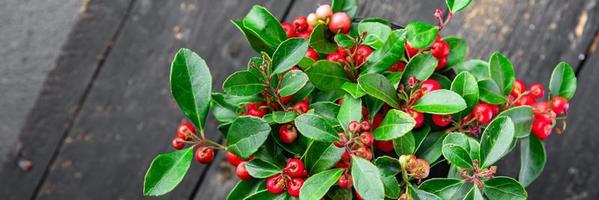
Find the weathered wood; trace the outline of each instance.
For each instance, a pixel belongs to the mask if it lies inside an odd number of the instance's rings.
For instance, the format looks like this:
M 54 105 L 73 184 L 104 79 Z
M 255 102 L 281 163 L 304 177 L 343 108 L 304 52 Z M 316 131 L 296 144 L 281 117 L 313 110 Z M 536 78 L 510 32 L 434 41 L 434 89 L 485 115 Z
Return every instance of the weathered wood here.
M 4 199 L 28 199 L 33 196 L 40 181 L 45 175 L 48 163 L 52 160 L 56 149 L 66 133 L 70 128 L 74 117 L 77 113 L 82 100 L 85 96 L 88 85 L 93 81 L 94 74 L 109 49 L 114 35 L 118 32 L 119 26 L 126 14 L 131 0 L 119 0 L 117 1 L 93 1 L 86 5 L 68 39 L 55 63 L 55 68 L 49 73 L 39 96 L 27 119 L 24 127 L 19 137 L 19 142 L 14 145 L 14 151 L 9 154 L 0 172 L 0 196 Z M 21 169 L 18 165 L 19 160 L 30 160 L 34 167 L 28 172 Z
M 213 69 L 214 82 L 220 84 L 231 71 L 243 68 L 251 50 L 234 26 L 229 23 L 230 18 L 242 18 L 254 3 L 240 0 L 230 1 L 180 1 L 136 1 L 122 32 L 116 41 L 112 51 L 94 83 L 90 94 L 66 139 L 55 162 L 50 167 L 49 174 L 38 195 L 38 199 L 140 199 L 142 195 L 142 185 L 145 172 L 152 158 L 159 153 L 172 151 L 169 144 L 175 133 L 177 123 L 183 116 L 170 96 L 168 78 L 170 61 L 178 47 L 187 47 L 199 53 Z M 194 162 L 189 173 L 176 190 L 163 198 L 167 199 L 188 199 L 206 167 Z M 275 10 L 284 11 L 289 2 L 285 1 L 260 2 Z M 221 135 L 213 129 L 215 122 L 211 121 L 208 136 L 216 139 Z M 220 85 L 216 84 L 214 89 L 219 89 Z

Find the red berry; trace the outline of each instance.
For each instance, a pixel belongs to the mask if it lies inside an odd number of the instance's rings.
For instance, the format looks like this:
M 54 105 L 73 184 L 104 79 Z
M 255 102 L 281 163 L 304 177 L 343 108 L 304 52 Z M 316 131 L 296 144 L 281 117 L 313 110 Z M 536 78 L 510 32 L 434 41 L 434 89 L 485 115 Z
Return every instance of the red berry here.
M 359 139 L 360 142 L 365 145 L 368 146 L 372 145 L 374 140 L 372 133 L 368 132 L 365 132 L 361 134 L 358 139 Z
M 369 114 L 369 113 L 366 107 L 363 106 L 361 110 L 361 112 L 363 116 L 364 118 L 364 116 L 368 116 Z
M 238 156 L 230 152 L 227 152 L 226 154 L 226 158 L 230 164 L 234 166 L 238 166 L 240 162 L 247 161 Z
M 538 102 L 533 105 L 533 110 L 535 114 L 540 114 L 549 112 L 551 110 L 550 107 L 549 103 L 545 101 L 540 101 L 542 102 Z
M 177 129 L 177 137 L 182 139 L 184 140 L 188 140 L 189 136 L 196 133 L 196 130 L 192 123 L 188 122 L 184 122 L 180 124 Z
M 268 178 L 266 182 L 266 186 L 268 191 L 273 194 L 279 194 L 284 190 L 286 185 L 286 181 L 284 177 L 282 175 L 278 174 Z
M 299 101 L 301 102 L 297 102 L 293 107 L 293 111 L 294 109 L 295 111 L 300 113 L 304 113 L 308 112 L 309 108 L 308 103 L 304 101 Z
M 376 130 L 380 124 L 382 122 L 383 118 L 382 114 L 378 113 L 374 116 L 373 121 L 372 125 L 371 128 L 371 129 Z
M 292 98 L 291 94 L 290 96 L 286 96 L 280 97 L 281 103 L 286 104 L 290 102 L 291 102 Z
M 290 144 L 296 141 L 298 134 L 296 129 L 293 125 L 289 124 L 283 124 L 279 129 L 279 137 L 282 142 L 286 144 Z
M 406 64 L 404 62 L 400 61 L 401 62 L 398 62 L 393 65 L 389 68 L 389 71 L 394 72 L 404 71 L 405 69 Z
M 367 160 L 372 160 L 373 156 L 373 154 L 369 147 L 363 146 L 360 147 L 353 153 L 357 156 L 363 158 Z
M 292 177 L 301 177 L 305 168 L 303 163 L 300 159 L 294 158 L 290 159 L 289 159 L 286 166 L 284 170 L 286 174 Z
M 551 99 L 551 108 L 557 115 L 561 115 L 562 114 L 569 109 L 569 104 L 568 100 L 562 97 L 557 96 Z
M 172 141 L 171 146 L 172 144 L 172 147 L 178 150 L 182 149 L 182 147 L 183 149 L 185 145 L 184 141 L 186 141 L 178 137 L 175 137 Z
M 199 163 L 203 164 L 207 164 L 211 163 L 214 159 L 214 150 L 208 147 L 201 147 L 197 149 L 195 154 L 195 158 Z
M 358 192 L 357 190 L 354 190 L 354 193 L 358 200 L 364 200 Z
M 338 134 L 340 138 L 340 141 L 337 141 L 333 142 L 334 145 L 340 148 L 342 148 L 346 145 L 347 139 L 346 133 L 342 132 Z
M 420 86 L 424 93 L 427 93 L 433 91 L 438 90 L 442 88 L 440 84 L 440 83 L 435 80 L 431 79 L 426 79 L 428 80 L 423 81 Z
M 258 117 L 260 117 L 264 116 L 267 112 L 268 111 L 264 108 L 260 108 L 266 104 L 263 102 L 257 102 L 255 103 L 249 103 L 245 105 L 246 113 L 246 115 Z
M 447 62 L 447 57 L 443 57 L 441 58 L 437 58 L 438 62 L 438 63 L 435 69 L 437 71 L 445 67 Z
M 518 96 L 526 91 L 526 85 L 522 80 L 516 79 L 513 85 L 513 87 L 511 93 L 512 96 L 518 97 Z
M 376 141 L 374 142 L 376 149 L 377 149 L 385 153 L 389 153 L 393 151 L 394 150 L 393 143 L 390 139 L 389 141 Z
M 408 109 L 408 114 L 409 114 L 413 117 L 416 122 L 414 128 L 419 128 L 423 125 L 424 119 L 424 114 L 410 109 L 409 111 Z
M 304 179 L 300 178 L 292 178 L 290 182 L 287 185 L 287 190 L 289 194 L 290 195 L 294 197 L 299 197 L 300 193 L 300 190 L 304 183 Z
M 493 109 L 487 104 L 478 103 L 473 109 L 472 114 L 480 124 L 485 124 L 489 122 L 490 122 L 493 117 Z
M 310 27 L 309 27 L 305 30 L 300 32 L 296 32 L 296 37 L 304 38 L 305 39 L 309 39 L 313 29 Z
M 351 175 L 347 174 L 343 174 L 343 175 L 339 177 L 338 181 L 339 187 L 346 190 L 351 188 L 353 184 Z
M 335 165 L 336 168 L 348 168 L 350 165 L 351 158 L 350 154 L 346 151 L 345 151 L 340 159 Z
M 543 140 L 550 136 L 552 129 L 552 125 L 544 120 L 540 120 L 535 118 L 535 120 L 533 120 L 532 129 L 532 133 L 537 137 L 542 140 Z
M 295 37 L 295 29 L 294 25 L 291 24 L 287 22 L 282 22 L 281 25 L 287 36 L 289 38 Z
M 348 130 L 353 133 L 355 133 L 359 131 L 361 127 L 360 128 L 361 124 L 356 121 L 351 121 L 348 126 Z
M 543 85 L 537 83 L 530 86 L 530 96 L 536 99 L 543 97 L 544 93 L 544 89 Z
M 299 16 L 294 19 L 293 24 L 295 27 L 297 32 L 303 32 L 307 30 L 308 28 L 308 23 L 306 17 L 302 16 Z
M 361 130 L 364 131 L 369 131 L 371 127 L 369 122 L 367 121 L 362 121 L 360 125 Z
M 529 95 L 525 95 L 527 96 L 523 96 L 519 98 L 517 102 L 515 102 L 515 105 L 518 106 L 528 105 L 530 106 L 534 104 L 535 103 L 535 99 Z
M 346 62 L 345 56 L 342 54 L 338 52 L 334 52 L 327 55 L 326 59 L 333 62 L 343 63 Z
M 445 41 L 441 40 L 436 40 L 431 46 L 431 51 L 433 56 L 437 58 L 444 58 L 448 56 L 450 52 L 450 48 L 448 44 Z
M 373 51 L 370 47 L 362 45 L 360 45 L 356 50 L 356 52 L 354 58 L 355 65 L 357 65 L 358 66 L 362 64 L 366 61 L 368 57 Z
M 307 53 L 306 51 L 305 57 L 311 58 L 312 59 L 316 61 L 319 60 L 319 57 L 317 52 L 312 48 L 308 48 Z
M 351 22 L 349 15 L 348 15 L 344 12 L 338 12 L 333 14 L 329 23 L 329 28 L 331 32 L 336 33 L 339 31 L 342 33 L 348 33 L 350 28 Z
M 336 48 L 336 52 L 340 54 L 345 57 L 346 56 L 350 55 L 348 54 L 348 50 L 344 49 L 343 47 L 337 46 Z
M 432 119 L 434 123 L 434 124 L 440 127 L 444 127 L 449 125 L 452 121 L 452 116 L 450 115 L 434 115 L 433 114 Z
M 252 176 L 251 176 L 246 168 L 247 161 L 244 161 L 238 164 L 236 168 L 236 175 L 242 180 L 248 180 L 252 179 Z
M 404 46 L 409 57 L 412 57 L 416 55 L 417 53 L 418 55 L 419 50 L 415 48 L 413 48 L 409 45 L 407 41 L 404 44 Z

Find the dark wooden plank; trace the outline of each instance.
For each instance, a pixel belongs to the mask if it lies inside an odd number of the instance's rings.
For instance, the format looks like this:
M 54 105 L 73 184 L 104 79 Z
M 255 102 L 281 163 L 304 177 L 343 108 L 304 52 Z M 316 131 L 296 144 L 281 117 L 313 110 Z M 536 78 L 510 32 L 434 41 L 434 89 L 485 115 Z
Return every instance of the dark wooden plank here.
M 170 96 L 168 78 L 170 61 L 176 50 L 181 47 L 191 48 L 203 56 L 211 67 L 215 83 L 221 83 L 232 70 L 242 68 L 250 54 L 250 49 L 234 26 L 230 24 L 229 19 L 243 17 L 254 3 L 240 0 L 224 1 L 176 0 L 178 1 L 136 1 L 130 17 L 115 44 L 113 50 L 93 85 L 91 92 L 62 147 L 56 160 L 51 167 L 46 182 L 41 186 L 38 199 L 142 199 L 142 185 L 145 172 L 152 158 L 159 153 L 171 151 L 170 144 L 178 122 L 183 116 Z M 206 167 L 194 163 L 184 181 L 175 191 L 164 197 L 166 199 L 188 199 Z M 280 12 L 285 9 L 290 1 L 258 1 Z M 215 130 L 213 120 L 208 131 L 208 136 L 216 139 L 221 135 Z M 214 84 L 214 89 L 219 90 L 221 84 Z
M 70 129 L 72 121 L 78 110 L 87 88 L 93 79 L 96 70 L 102 62 L 104 54 L 109 50 L 112 40 L 126 14 L 131 0 L 118 0 L 116 1 L 91 1 L 86 5 L 62 50 L 55 63 L 55 68 L 49 73 L 39 96 L 25 123 L 25 127 L 20 134 L 18 141 L 14 146 L 14 151 L 9 154 L 0 173 L 0 196 L 4 199 L 30 199 L 35 192 L 39 182 L 43 179 L 48 164 L 51 160 L 65 133 Z M 17 164 L 22 160 L 32 161 L 33 167 L 29 173 L 21 169 Z

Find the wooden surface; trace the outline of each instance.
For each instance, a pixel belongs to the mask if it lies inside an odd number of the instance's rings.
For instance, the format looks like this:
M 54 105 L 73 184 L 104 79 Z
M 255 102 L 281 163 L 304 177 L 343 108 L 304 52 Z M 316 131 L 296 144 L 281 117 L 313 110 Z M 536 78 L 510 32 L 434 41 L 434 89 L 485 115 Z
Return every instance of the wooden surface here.
M 246 60 L 255 54 L 229 20 L 243 17 L 254 3 L 264 5 L 283 21 L 290 21 L 298 15 L 304 15 L 314 10 L 321 1 L 280 0 L 272 1 L 225 0 L 219 1 L 197 0 L 172 0 L 168 1 L 128 0 L 105 1 L 91 0 L 84 15 L 79 19 L 62 51 L 56 67 L 50 74 L 19 138 L 20 147 L 6 159 L 0 172 L 0 196 L 5 199 L 141 199 L 144 172 L 155 154 L 168 151 L 170 140 L 178 123 L 182 117 L 168 91 L 168 73 L 170 60 L 177 48 L 186 47 L 199 53 L 211 67 L 215 90 L 221 91 L 221 82 L 231 73 L 245 67 Z M 554 136 L 546 141 L 548 162 L 540 179 L 527 188 L 531 199 L 598 199 L 599 171 L 595 169 L 599 140 L 595 133 L 599 125 L 598 107 L 599 79 L 599 54 L 596 49 L 599 38 L 599 0 L 572 0 L 568 1 L 540 0 L 523 1 L 519 0 L 476 0 L 467 10 L 455 17 L 445 34 L 462 36 L 469 42 L 470 52 L 468 57 L 486 60 L 493 51 L 501 51 L 510 57 L 516 66 L 517 75 L 529 83 L 536 79 L 547 85 L 552 68 L 562 59 L 573 64 L 579 76 L 579 88 L 572 102 L 567 134 L 560 137 Z M 223 161 L 223 155 L 219 152 L 216 163 L 206 166 L 192 164 L 191 170 L 179 187 L 162 199 L 223 199 L 237 180 L 231 167 Z M 416 20 L 432 22 L 435 8 L 444 8 L 443 0 L 387 0 L 363 1 L 357 14 L 361 17 L 385 17 L 398 24 Z M 512 175 L 519 170 L 517 151 L 499 165 L 499 173 Z M 221 136 L 215 129 L 216 122 L 210 119 L 207 132 L 212 139 L 220 140 Z M 17 164 L 20 160 L 32 160 L 33 168 L 28 173 L 21 170 Z

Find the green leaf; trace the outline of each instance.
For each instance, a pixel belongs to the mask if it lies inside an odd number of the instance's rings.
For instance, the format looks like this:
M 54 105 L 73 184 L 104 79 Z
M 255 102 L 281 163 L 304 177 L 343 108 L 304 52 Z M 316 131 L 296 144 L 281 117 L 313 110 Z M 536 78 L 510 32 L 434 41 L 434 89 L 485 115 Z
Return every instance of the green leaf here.
M 542 141 L 536 137 L 528 137 L 521 140 L 520 152 L 521 156 L 520 157 L 521 163 L 519 175 L 519 180 L 525 187 L 531 184 L 542 172 L 544 168 L 546 161 L 546 152 Z
M 372 35 L 370 36 L 375 36 L 380 39 L 383 43 L 387 40 L 392 31 L 389 25 L 382 23 L 378 22 L 366 21 L 361 21 L 358 25 L 358 33 L 361 34 L 365 32 L 367 33 L 367 36 Z
M 267 122 L 260 118 L 246 116 L 242 116 L 234 120 L 232 123 L 227 134 L 227 150 L 245 159 L 252 155 L 265 142 L 271 130 L 271 129 Z
M 393 144 L 395 152 L 399 156 L 403 155 L 412 154 L 414 153 L 416 149 L 416 145 L 414 135 L 412 132 L 408 132 L 408 133 L 404 135 L 393 140 Z
M 352 164 L 351 173 L 354 187 L 361 197 L 365 199 L 372 200 L 383 200 L 385 195 L 384 190 L 384 186 L 382 182 L 379 178 L 373 178 L 376 177 L 380 177 L 380 172 L 379 174 L 378 168 L 371 163 L 369 161 L 359 157 L 352 157 Z
M 413 48 L 419 49 L 423 49 L 431 45 L 435 41 L 438 32 L 438 28 L 430 24 L 423 22 L 412 22 L 406 26 L 406 35 L 408 44 Z
M 193 155 L 193 148 L 189 146 L 189 148 L 172 152 L 171 153 L 161 154 L 154 158 L 144 178 L 144 186 L 143 190 L 144 196 L 158 196 L 163 195 L 171 191 L 182 181 L 190 166 Z
M 418 148 L 416 152 L 417 157 L 424 159 L 428 162 L 430 163 L 434 163 L 442 154 L 442 150 L 443 142 L 444 139 L 446 134 L 443 132 L 433 132 L 428 134 L 426 138 L 422 141 L 421 145 Z
M 250 195 L 256 191 L 259 182 L 258 179 L 253 179 L 246 181 L 240 180 L 231 190 L 228 194 L 226 198 L 226 200 L 235 200 L 242 199 Z
M 305 113 L 296 118 L 295 121 L 296 128 L 300 131 L 300 133 L 306 137 L 319 141 L 326 142 L 331 142 L 338 141 L 339 137 L 336 131 L 321 117 L 315 114 Z
M 451 13 L 456 13 L 463 10 L 464 9 L 473 1 L 471 0 L 446 0 L 446 3 Z
M 451 144 L 458 146 L 459 146 L 465 150 L 469 153 L 470 158 L 478 159 L 480 156 L 479 157 L 480 151 L 480 144 L 473 138 L 469 137 L 462 133 L 456 132 L 452 132 L 454 133 L 449 133 L 445 138 L 443 142 L 444 145 L 448 145 Z
M 346 82 L 345 82 L 342 86 L 341 88 L 353 97 L 355 98 L 359 98 L 365 95 L 366 94 L 356 83 Z
M 411 197 L 412 200 L 441 200 L 441 198 L 434 194 L 424 191 L 416 189 L 414 186 L 410 185 L 408 187 Z
M 469 152 L 462 147 L 452 143 L 448 144 L 444 144 L 442 148 L 442 152 L 444 157 L 453 165 L 466 169 L 472 169 L 472 159 L 469 154 Z
M 331 91 L 339 89 L 344 83 L 349 81 L 347 75 L 340 64 L 336 62 L 333 62 L 325 60 L 320 60 L 313 64 L 313 66 L 306 71 L 307 74 L 311 82 L 319 89 L 326 91 Z
M 384 45 L 385 44 L 383 39 L 376 35 L 369 34 L 365 36 L 362 42 L 362 45 L 366 45 L 371 47 L 375 49 L 379 49 L 383 47 Z
M 319 53 L 324 54 L 328 54 L 336 51 L 336 45 L 329 41 L 326 37 L 326 32 L 328 31 L 328 27 L 324 24 L 320 23 L 318 25 L 314 27 L 309 39 L 310 47 L 311 47 L 316 51 Z
M 386 198 L 394 199 L 398 199 L 400 195 L 401 189 L 399 184 L 398 181 L 395 176 L 382 176 L 381 179 L 382 182 L 384 187 L 385 195 Z
M 479 81 L 487 79 L 490 79 L 489 65 L 486 61 L 480 60 L 470 60 L 460 63 L 454 67 L 456 74 L 466 71 L 470 72 Z
M 482 80 L 478 82 L 479 92 L 480 97 L 479 95 L 480 100 L 490 104 L 496 104 L 494 105 L 503 104 L 507 102 L 507 98 L 503 95 L 501 89 L 494 81 L 490 80 Z
M 245 27 L 242 20 L 232 20 L 231 22 L 239 29 L 246 39 L 246 40 L 251 47 L 257 52 L 265 52 L 269 54 L 272 54 L 277 46 L 272 46 L 265 41 L 259 34 Z
M 396 90 L 401 80 L 403 73 L 404 72 L 393 72 L 388 74 L 387 74 L 386 78 L 388 79 L 393 86 Z
M 195 53 L 188 49 L 180 49 L 173 60 L 171 67 L 170 77 L 171 93 L 179 107 L 188 119 L 190 119 L 199 130 L 204 129 L 206 119 L 210 103 L 212 86 L 212 77 L 205 61 Z
M 248 71 L 237 71 L 231 75 L 225 80 L 223 84 L 223 88 L 225 92 L 231 95 L 242 96 L 250 96 L 258 94 L 263 91 L 265 87 L 263 83 L 252 73 Z
M 288 112 L 282 111 L 276 111 L 270 114 L 269 114 L 274 122 L 279 124 L 283 124 L 288 123 L 292 121 L 296 118 L 296 113 L 293 111 L 286 111 Z M 266 119 L 266 116 L 265 117 Z
M 490 57 L 489 66 L 491 78 L 497 84 L 504 95 L 508 95 L 511 91 L 513 86 L 513 82 L 515 81 L 515 73 L 513 67 L 513 65 L 510 60 L 499 52 L 496 52 Z
M 489 200 L 507 200 L 505 199 L 514 200 L 527 199 L 528 195 L 524 188 L 515 180 L 509 177 L 503 177 L 499 176 L 501 177 L 496 177 L 488 180 L 484 182 L 485 188 L 484 186 L 483 191 Z
M 429 53 L 422 53 L 415 56 L 407 63 L 406 68 L 403 75 L 402 80 L 403 83 L 407 83 L 408 79 L 413 76 L 417 79 L 421 81 L 425 81 L 433 74 L 438 63 L 436 59 Z
M 499 114 L 498 116 L 506 116 L 510 118 L 514 124 L 515 129 L 515 133 L 514 134 L 516 138 L 521 138 L 529 136 L 530 134 L 531 129 L 533 120 L 533 111 L 532 107 L 528 106 L 518 106 L 520 107 L 516 107 L 508 109 Z
M 464 183 L 464 181 L 459 179 L 437 178 L 433 178 L 423 182 L 419 187 L 418 189 L 432 193 L 438 196 L 442 199 L 451 199 L 454 195 Z
M 386 177 L 390 176 L 394 177 L 396 175 L 400 172 L 401 172 L 400 164 L 398 160 L 389 156 L 379 156 L 374 162 L 375 166 L 379 169 L 379 171 L 381 174 L 381 176 Z
M 349 133 L 348 126 L 351 121 L 355 121 L 360 122 L 362 118 L 362 104 L 361 99 L 357 98 L 359 99 L 354 98 L 350 95 L 346 94 L 343 98 L 343 101 L 340 108 L 337 118 L 342 127 L 345 131 Z
M 462 62 L 466 56 L 468 52 L 468 45 L 465 39 L 458 37 L 446 37 L 442 39 L 449 45 L 450 49 L 450 53 L 447 58 L 447 61 L 446 66 L 454 66 Z M 456 0 L 459 1 L 461 0 Z
M 438 90 L 426 93 L 413 107 L 414 110 L 425 113 L 445 115 L 446 114 L 451 114 L 459 112 L 467 108 L 466 102 L 460 95 L 455 92 L 449 90 L 443 89 Z
M 287 194 L 289 193 L 273 194 L 266 190 L 262 190 L 258 192 L 257 192 L 250 196 L 248 196 L 242 200 L 286 200 L 292 198 Z
M 442 74 L 438 73 L 433 73 L 429 79 L 432 79 L 438 82 L 441 86 L 441 88 L 446 89 L 450 89 L 452 82 L 448 77 Z
M 336 168 L 318 173 L 308 178 L 304 183 L 300 190 L 300 195 L 299 200 L 309 200 L 320 199 L 325 196 L 331 186 L 338 182 L 339 177 L 343 174 L 343 169 Z
M 551 77 L 549 86 L 550 92 L 551 97 L 560 96 L 565 98 L 569 100 L 574 96 L 577 86 L 577 80 L 575 72 L 570 64 L 564 62 L 560 62 L 556 67 L 553 72 Z
M 257 178 L 267 178 L 273 176 L 273 175 L 281 173 L 282 169 L 278 165 L 258 159 L 251 159 L 245 166 L 248 172 L 252 177 Z
M 348 14 L 352 19 L 355 17 L 358 9 L 358 4 L 357 0 L 333 0 L 331 5 L 333 12 L 344 12 Z
M 464 116 L 468 114 L 471 110 L 478 102 L 479 94 L 479 90 L 477 82 L 474 76 L 469 73 L 470 72 L 465 71 L 457 75 L 451 85 L 451 90 L 462 96 L 467 105 L 467 109 L 461 112 L 459 116 Z
M 278 46 L 273 55 L 272 60 L 273 73 L 282 73 L 287 71 L 300 62 L 305 55 L 308 49 L 308 43 L 305 39 L 301 38 L 291 38 L 284 41 Z
M 373 133 L 374 138 L 377 140 L 390 140 L 401 137 L 412 130 L 416 123 L 414 119 L 408 114 L 399 110 L 392 109 L 387 112 L 385 117 L 381 123 L 378 127 Z
M 281 86 L 279 91 L 279 95 L 282 96 L 287 96 L 295 94 L 297 92 L 303 88 L 308 81 L 308 76 L 303 72 L 298 70 L 294 70 L 287 73 L 286 73 L 281 82 Z
M 399 105 L 396 91 L 392 84 L 383 75 L 374 73 L 370 74 L 363 75 L 358 78 L 358 84 L 363 91 L 372 96 L 383 101 L 391 106 L 398 109 L 400 105 Z
M 329 121 L 337 121 L 337 116 L 339 112 L 340 108 L 340 106 L 335 103 L 324 101 L 320 102 L 317 102 L 309 106 L 314 109 L 314 113 L 318 114 L 319 115 Z
M 337 147 L 334 144 L 330 143 L 314 141 L 308 148 L 302 159 L 309 173 L 315 174 L 325 170 L 329 169 L 333 166 L 340 160 L 342 155 L 346 149 Z
M 355 45 L 355 43 L 354 39 L 350 36 L 346 34 L 343 34 L 339 33 L 334 36 L 334 40 L 337 44 L 339 46 L 343 48 L 349 48 Z
M 252 8 L 242 21 L 244 27 L 254 33 L 265 42 L 268 46 L 273 47 L 277 47 L 281 42 L 287 38 L 285 33 L 278 19 L 271 14 L 267 9 L 261 6 L 256 5 L 252 7 Z
M 388 70 L 391 66 L 400 61 L 403 56 L 404 52 L 404 39 L 402 36 L 402 31 L 398 30 L 391 32 L 385 43 L 382 47 L 377 49 L 369 56 L 367 60 L 362 67 L 361 74 L 374 73 L 380 73 Z
M 415 145 L 416 149 L 414 150 L 418 151 L 423 142 L 428 135 L 430 131 L 430 126 L 424 125 L 423 127 L 413 130 L 412 129 L 412 134 L 414 137 Z
M 503 117 L 498 117 L 491 121 L 484 131 L 481 137 L 480 155 L 480 159 L 481 167 L 486 167 L 490 166 L 500 159 L 509 148 L 514 138 L 514 124 L 509 117 L 501 116 Z
M 351 190 L 346 190 L 339 187 L 332 187 L 326 195 L 330 200 L 352 200 L 353 196 L 353 191 Z

